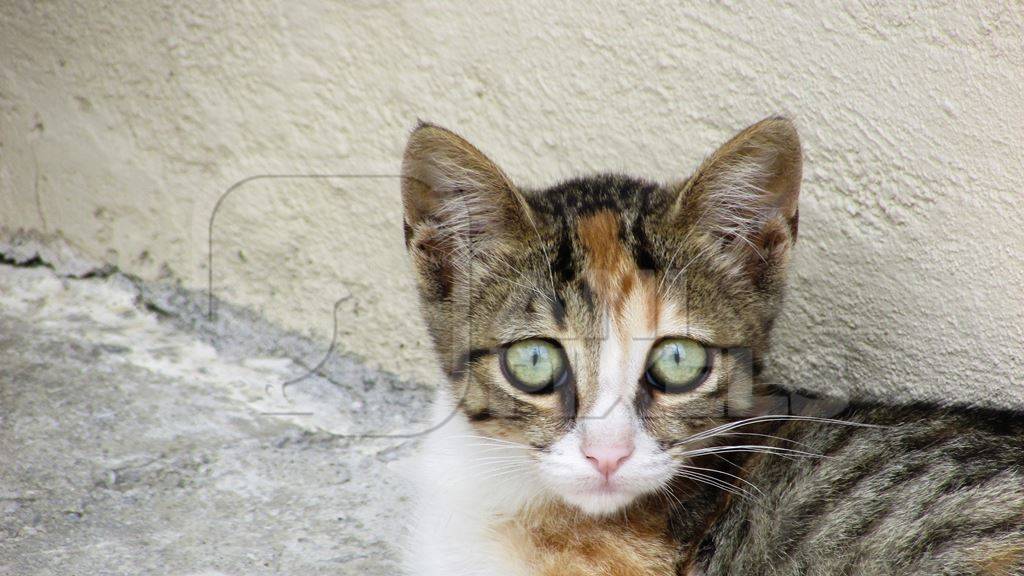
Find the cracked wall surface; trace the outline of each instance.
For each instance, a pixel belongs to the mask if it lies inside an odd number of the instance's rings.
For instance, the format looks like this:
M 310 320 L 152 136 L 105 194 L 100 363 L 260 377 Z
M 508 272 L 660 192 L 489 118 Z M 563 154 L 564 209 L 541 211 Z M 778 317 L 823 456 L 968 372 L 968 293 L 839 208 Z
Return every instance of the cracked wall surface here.
M 17 0 L 0 4 L 0 225 L 8 237 L 24 230 L 63 238 L 76 250 L 147 281 L 174 281 L 200 293 L 207 287 L 211 213 L 227 189 L 245 178 L 262 175 L 336 175 L 250 179 L 223 201 L 213 228 L 214 292 L 228 302 L 248 307 L 288 328 L 337 344 L 375 366 L 425 382 L 437 382 L 402 245 L 396 174 L 405 137 L 418 117 L 463 132 L 520 182 L 542 185 L 579 172 L 618 170 L 666 180 L 685 176 L 718 142 L 761 116 L 782 111 L 796 116 L 805 141 L 806 163 L 800 239 L 787 308 L 778 330 L 774 377 L 805 388 L 843 390 L 883 398 L 941 398 L 1000 405 L 1024 405 L 1018 375 L 1024 367 L 1023 263 L 1024 15 L 1014 3 L 990 1 L 971 5 L 823 1 L 769 6 L 748 1 L 686 6 L 639 2 L 623 8 L 588 1 L 557 9 L 542 2 L 454 3 L 385 2 L 109 3 L 102 9 L 62 0 L 44 3 Z M 386 177 L 355 180 L 338 174 L 380 174 Z

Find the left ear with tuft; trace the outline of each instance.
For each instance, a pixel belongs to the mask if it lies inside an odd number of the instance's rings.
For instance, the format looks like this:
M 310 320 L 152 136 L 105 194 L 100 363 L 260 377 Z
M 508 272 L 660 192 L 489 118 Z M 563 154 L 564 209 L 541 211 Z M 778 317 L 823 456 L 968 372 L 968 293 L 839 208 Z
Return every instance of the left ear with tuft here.
M 704 233 L 718 246 L 719 252 L 728 262 L 750 278 L 758 288 L 767 288 L 784 274 L 791 246 L 796 241 L 798 225 L 798 201 L 802 170 L 802 154 L 799 136 L 792 121 L 783 117 L 770 117 L 743 130 L 708 157 L 692 177 L 683 185 L 675 212 L 697 231 Z
M 412 133 L 405 150 L 402 169 L 402 190 L 406 244 L 415 262 L 420 278 L 421 291 L 428 300 L 440 300 L 448 297 L 454 286 L 474 262 L 497 258 L 521 235 L 530 216 L 526 202 L 504 173 L 482 153 L 461 137 L 443 128 L 422 122 Z

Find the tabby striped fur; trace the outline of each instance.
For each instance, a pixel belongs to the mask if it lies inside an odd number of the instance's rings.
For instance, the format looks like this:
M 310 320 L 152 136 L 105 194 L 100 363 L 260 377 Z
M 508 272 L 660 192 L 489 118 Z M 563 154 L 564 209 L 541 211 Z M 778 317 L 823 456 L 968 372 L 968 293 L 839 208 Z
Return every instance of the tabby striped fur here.
M 797 235 L 802 149 L 792 122 L 776 116 L 749 127 L 710 155 L 690 178 L 664 184 L 616 174 L 577 178 L 540 191 L 519 188 L 484 155 L 457 135 L 433 125 L 421 124 L 410 137 L 403 169 L 406 244 L 417 270 L 423 313 L 448 381 L 434 406 L 438 429 L 425 440 L 409 543 L 408 572 L 417 576 L 616 575 L 973 574 L 995 576 L 1024 575 L 1024 432 L 1020 415 L 935 406 L 837 406 L 825 399 L 792 414 L 794 393 L 777 390 L 761 379 L 773 322 L 782 302 L 786 270 Z M 713 360 L 707 380 L 690 392 L 669 395 L 645 384 L 644 373 L 651 344 L 669 336 L 701 341 Z M 500 355 L 511 343 L 531 337 L 559 343 L 571 368 L 571 377 L 547 394 L 529 394 L 512 386 L 500 368 Z M 631 448 L 612 475 L 602 476 L 588 464 L 587 446 L 625 443 Z

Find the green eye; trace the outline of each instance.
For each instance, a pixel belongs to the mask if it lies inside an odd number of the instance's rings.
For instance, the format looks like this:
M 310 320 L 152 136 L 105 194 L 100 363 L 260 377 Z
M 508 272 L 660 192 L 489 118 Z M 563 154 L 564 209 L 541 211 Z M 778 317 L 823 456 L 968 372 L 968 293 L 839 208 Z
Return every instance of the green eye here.
M 655 345 L 651 352 L 646 377 L 648 381 L 654 388 L 667 393 L 677 393 L 691 391 L 704 381 L 710 369 L 711 357 L 707 349 L 699 343 L 692 340 L 680 338 L 669 338 L 661 341 Z
M 519 389 L 530 394 L 549 392 L 561 382 L 566 373 L 566 364 L 563 352 L 560 347 L 550 341 L 539 339 L 529 339 L 513 343 L 504 349 L 501 359 L 501 367 L 506 378 Z

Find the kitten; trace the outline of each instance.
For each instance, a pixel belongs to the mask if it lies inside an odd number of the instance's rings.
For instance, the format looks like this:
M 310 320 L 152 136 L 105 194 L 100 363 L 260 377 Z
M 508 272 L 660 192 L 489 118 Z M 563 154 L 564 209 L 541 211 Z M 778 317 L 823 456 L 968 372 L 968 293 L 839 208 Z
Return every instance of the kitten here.
M 416 266 L 423 313 L 446 376 L 434 409 L 438 427 L 424 440 L 417 507 L 408 548 L 408 573 L 420 576 L 751 574 L 1024 574 L 1024 426 L 1020 415 L 920 406 L 851 406 L 823 418 L 779 415 L 773 390 L 758 378 L 783 292 L 786 268 L 797 232 L 802 153 L 795 126 L 785 118 L 770 118 L 745 129 L 716 151 L 685 181 L 664 185 L 614 174 L 575 179 L 544 190 L 521 190 L 475 147 L 447 130 L 423 123 L 413 132 L 405 154 L 403 188 L 406 244 Z

